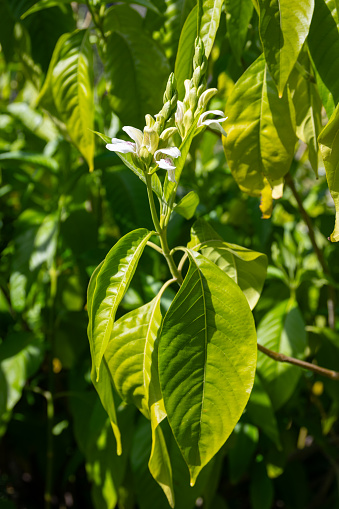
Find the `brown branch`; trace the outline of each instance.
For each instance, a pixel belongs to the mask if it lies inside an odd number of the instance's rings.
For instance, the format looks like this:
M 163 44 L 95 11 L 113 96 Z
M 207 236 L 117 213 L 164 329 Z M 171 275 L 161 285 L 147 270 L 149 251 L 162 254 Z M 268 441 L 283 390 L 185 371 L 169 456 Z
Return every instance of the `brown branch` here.
M 304 207 L 301 199 L 297 191 L 293 180 L 289 172 L 285 177 L 285 183 L 289 186 L 296 201 L 301 215 L 306 224 L 308 228 L 310 241 L 311 241 L 314 251 L 323 270 L 324 274 L 331 278 L 330 270 L 322 252 L 317 243 L 315 238 L 315 234 L 312 222 Z M 335 328 L 335 288 L 328 281 L 328 297 L 327 302 L 328 316 L 328 320 L 329 326 L 333 331 Z
M 317 374 L 324 376 L 333 380 L 339 380 L 339 372 L 338 372 L 321 367 L 314 364 L 291 357 L 287 356 L 283 354 L 272 351 L 263 346 L 258 343 L 257 346 L 258 350 L 273 359 L 279 362 L 284 362 L 312 371 Z

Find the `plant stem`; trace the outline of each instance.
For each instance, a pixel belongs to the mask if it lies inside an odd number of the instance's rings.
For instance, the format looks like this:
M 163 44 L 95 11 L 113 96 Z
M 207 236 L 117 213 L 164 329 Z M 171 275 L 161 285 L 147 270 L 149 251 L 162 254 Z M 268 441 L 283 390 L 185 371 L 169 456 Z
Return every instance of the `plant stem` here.
M 167 241 L 167 226 L 161 227 L 159 221 L 157 212 L 154 201 L 152 186 L 151 182 L 152 176 L 146 173 L 146 182 L 149 201 L 152 218 L 155 228 L 159 236 L 162 250 L 162 254 L 163 254 L 167 262 L 170 271 L 172 275 L 177 281 L 180 286 L 183 280 L 179 271 L 170 252 Z
M 151 247 L 158 252 L 163 255 L 164 254 L 161 248 L 162 247 L 160 247 L 154 243 L 150 241 L 147 241 L 147 245 L 150 247 Z
M 307 213 L 304 207 L 301 199 L 290 174 L 287 174 L 285 177 L 286 184 L 290 187 L 293 195 L 296 200 L 300 213 L 308 228 L 310 241 L 311 241 L 314 251 L 322 268 L 325 275 L 331 278 L 330 270 L 322 252 L 317 243 L 315 238 L 315 234 L 313 226 L 310 217 Z M 327 307 L 328 311 L 328 322 L 329 326 L 333 331 L 335 328 L 335 289 L 329 281 L 327 285 L 328 291 Z
M 322 375 L 333 380 L 339 380 L 339 372 L 338 372 L 321 367 L 292 357 L 287 356 L 283 354 L 272 351 L 263 346 L 258 343 L 257 346 L 258 350 L 273 359 L 279 362 L 284 362 L 292 364 L 297 366 L 314 372 L 314 373 Z

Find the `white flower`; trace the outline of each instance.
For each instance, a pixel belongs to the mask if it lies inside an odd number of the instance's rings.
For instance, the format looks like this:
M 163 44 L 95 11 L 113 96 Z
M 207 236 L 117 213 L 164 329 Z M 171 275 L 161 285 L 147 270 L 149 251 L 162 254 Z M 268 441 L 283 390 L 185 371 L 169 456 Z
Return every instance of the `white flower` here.
M 155 152 L 154 157 L 157 162 L 159 167 L 168 171 L 168 177 L 169 181 L 176 183 L 175 176 L 175 166 L 173 163 L 173 158 L 178 158 L 181 154 L 180 150 L 176 147 L 170 147 L 168 148 L 160 149 Z M 168 156 L 164 158 L 160 156 L 163 155 Z
M 107 149 L 114 152 L 125 153 L 133 153 L 138 155 L 143 141 L 143 133 L 139 129 L 129 126 L 125 126 L 122 128 L 128 135 L 128 136 L 134 140 L 134 143 L 127 141 L 122 140 L 115 138 L 112 139 L 112 143 L 105 145 Z
M 218 110 L 209 110 L 200 115 L 197 126 L 198 128 L 203 126 L 204 125 L 208 126 L 213 130 L 220 132 L 222 135 L 227 136 L 227 134 L 223 128 L 220 124 L 220 123 L 225 121 L 228 118 L 226 117 L 219 119 L 210 119 L 204 120 L 208 116 L 206 115 L 212 114 L 223 117 L 224 113 L 222 111 Z

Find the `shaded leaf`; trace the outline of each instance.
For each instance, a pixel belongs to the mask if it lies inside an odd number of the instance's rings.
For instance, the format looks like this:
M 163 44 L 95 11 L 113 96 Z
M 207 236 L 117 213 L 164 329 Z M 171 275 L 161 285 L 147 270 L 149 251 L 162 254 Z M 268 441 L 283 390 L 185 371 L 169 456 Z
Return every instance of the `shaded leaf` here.
M 236 425 L 232 435 L 233 443 L 228 454 L 229 462 L 230 481 L 235 484 L 239 482 L 248 469 L 254 453 L 256 449 L 259 438 L 258 427 L 241 422 Z
M 291 301 L 284 301 L 268 312 L 260 323 L 257 330 L 258 339 L 258 343 L 273 351 L 297 358 L 304 357 L 307 340 L 304 321 L 301 314 L 297 306 Z M 261 352 L 258 352 L 258 356 L 257 369 L 264 387 L 271 399 L 274 409 L 278 409 L 290 398 L 294 391 L 302 373 L 300 368 L 286 363 L 278 362 L 272 359 Z
M 311 57 L 316 70 L 316 75 L 319 92 L 328 117 L 331 117 L 339 100 L 339 83 L 337 77 L 336 69 L 339 64 L 339 38 L 337 13 L 335 3 L 331 0 L 315 0 L 315 5 L 314 12 L 308 38 L 308 45 Z
M 190 266 L 184 281 L 165 316 L 161 333 L 159 347 L 159 373 L 161 387 L 168 419 L 174 435 L 190 471 L 191 485 L 194 484 L 199 473 L 221 447 L 233 429 L 245 406 L 253 384 L 256 359 L 256 341 L 254 323 L 247 302 L 238 286 L 216 266 L 204 257 L 187 249 Z
M 239 64 L 241 63 L 241 58 L 247 35 L 248 27 L 253 11 L 253 4 L 251 0 L 226 0 L 225 2 L 227 26 L 227 31 L 231 48 Z
M 267 393 L 263 387 L 258 375 L 256 375 L 253 388 L 246 409 L 246 413 L 252 422 L 257 426 L 275 443 L 278 449 L 281 449 L 280 437 L 276 418 L 273 409 L 271 401 Z
M 338 105 L 330 120 L 320 134 L 318 139 L 320 148 L 326 171 L 327 182 L 334 202 L 336 212 L 334 229 L 330 237 L 331 242 L 335 242 L 339 241 L 339 166 L 338 168 L 339 154 L 338 140 L 339 130 L 339 105 Z
M 302 63 L 305 74 L 297 70 L 293 71 L 290 78 L 290 84 L 292 93 L 292 97 L 296 115 L 296 133 L 299 139 L 308 145 L 308 154 L 311 165 L 316 175 L 318 175 L 318 144 L 317 139 L 321 129 L 321 110 L 322 106 L 318 91 L 315 85 L 311 80 L 310 67 L 307 56 L 303 55 Z
M 170 70 L 167 60 L 161 49 L 151 37 L 141 29 L 142 18 L 135 10 L 125 5 L 118 5 L 110 8 L 105 15 L 105 28 L 107 35 L 107 45 L 104 55 L 104 64 L 111 106 L 124 125 L 131 125 L 143 128 L 145 122 L 144 118 L 147 113 L 154 114 L 158 112 L 162 105 L 162 96 Z

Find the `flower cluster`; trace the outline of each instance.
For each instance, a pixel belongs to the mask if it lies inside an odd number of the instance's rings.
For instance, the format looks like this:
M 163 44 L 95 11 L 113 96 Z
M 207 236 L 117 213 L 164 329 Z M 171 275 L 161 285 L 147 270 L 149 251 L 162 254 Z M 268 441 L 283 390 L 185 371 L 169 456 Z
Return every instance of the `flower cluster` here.
M 183 141 L 198 117 L 196 125 L 197 133 L 201 131 L 204 126 L 208 126 L 226 136 L 226 133 L 220 124 L 227 119 L 223 117 L 223 111 L 217 110 L 205 111 L 209 100 L 217 93 L 217 89 L 207 89 L 204 77 L 207 67 L 207 61 L 202 40 L 198 37 L 196 41 L 193 63 L 193 75 L 191 80 L 185 80 L 185 96 L 183 101 L 178 101 L 174 73 L 170 75 L 163 98 L 163 108 L 154 118 L 150 115 L 146 115 L 146 125 L 142 131 L 134 127 L 128 126 L 123 127 L 124 132 L 134 141 L 125 141 L 115 138 L 105 146 L 108 150 L 123 154 L 130 153 L 134 156 L 136 162 L 143 171 L 148 173 L 151 166 L 154 165 L 154 172 L 157 167 L 167 170 L 169 181 L 175 182 L 175 165 L 173 161 L 182 155 L 178 147 L 168 146 L 168 142 L 175 133 L 179 133 Z M 175 111 L 175 127 L 165 127 L 166 123 L 170 123 L 172 116 Z M 206 119 L 210 113 L 223 118 L 217 119 Z

